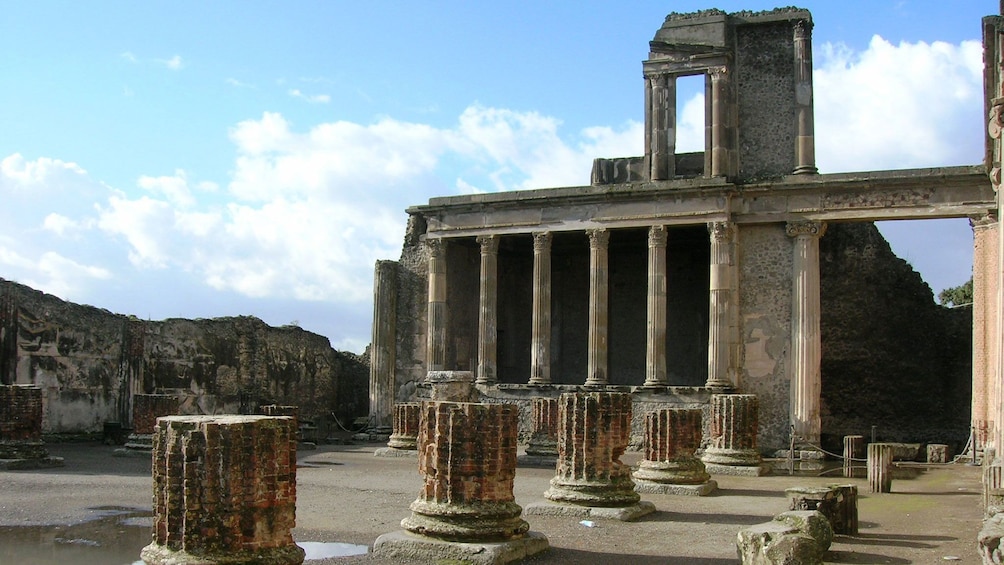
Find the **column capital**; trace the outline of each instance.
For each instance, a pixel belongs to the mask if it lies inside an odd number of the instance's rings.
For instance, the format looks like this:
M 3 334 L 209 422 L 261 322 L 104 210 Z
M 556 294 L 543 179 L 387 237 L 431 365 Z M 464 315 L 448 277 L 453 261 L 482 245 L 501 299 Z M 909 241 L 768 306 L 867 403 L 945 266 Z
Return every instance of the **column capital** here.
M 492 254 L 493 255 L 497 253 L 500 239 L 498 235 L 491 234 L 489 235 L 479 235 L 476 239 L 480 246 L 480 250 L 482 255 Z
M 811 34 L 814 24 L 811 20 L 805 19 L 795 20 L 793 24 L 794 39 L 806 39 L 811 38 Z
M 442 257 L 445 250 L 446 242 L 441 238 L 426 238 L 425 243 L 426 247 L 429 252 L 430 256 L 438 258 Z
M 714 222 L 708 222 L 707 227 L 712 240 L 712 241 L 721 243 L 728 242 L 733 238 L 736 227 L 735 223 L 730 221 L 716 221 Z
M 666 227 L 662 225 L 654 225 L 649 228 L 648 241 L 649 248 L 656 247 L 666 247 L 668 238 Z
M 594 229 L 587 229 L 586 233 L 589 238 L 590 248 L 605 248 L 609 242 L 610 232 L 604 228 L 598 228 Z
M 790 237 L 798 237 L 802 236 L 815 237 L 822 237 L 826 230 L 826 223 L 818 221 L 789 221 L 786 225 L 786 234 Z
M 985 214 L 973 215 L 969 216 L 969 222 L 971 229 L 975 230 L 995 226 L 998 222 L 998 212 L 995 210 L 988 210 Z
M 535 252 L 539 252 L 549 250 L 554 235 L 550 232 L 545 231 L 543 232 L 532 232 L 533 240 L 533 247 Z

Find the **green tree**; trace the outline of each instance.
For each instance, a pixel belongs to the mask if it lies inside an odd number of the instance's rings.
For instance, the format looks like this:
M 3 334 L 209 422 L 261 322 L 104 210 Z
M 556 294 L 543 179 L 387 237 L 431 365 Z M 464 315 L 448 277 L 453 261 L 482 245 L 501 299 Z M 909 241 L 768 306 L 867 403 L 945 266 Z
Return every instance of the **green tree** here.
M 973 280 L 971 276 L 968 281 L 961 285 L 956 287 L 947 288 L 941 291 L 938 295 L 939 304 L 950 307 L 954 307 L 973 303 Z

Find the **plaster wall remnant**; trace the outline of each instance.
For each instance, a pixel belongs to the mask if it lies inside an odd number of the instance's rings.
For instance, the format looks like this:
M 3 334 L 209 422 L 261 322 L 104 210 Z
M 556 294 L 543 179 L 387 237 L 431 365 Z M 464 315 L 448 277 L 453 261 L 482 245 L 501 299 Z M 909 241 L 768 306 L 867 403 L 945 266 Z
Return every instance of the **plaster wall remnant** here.
M 642 62 L 645 125 L 644 155 L 594 160 L 590 186 L 438 197 L 408 209 L 408 231 L 398 264 L 396 389 L 399 401 L 419 396 L 427 371 L 494 369 L 476 384 L 482 401 L 521 403 L 528 420 L 531 397 L 570 392 L 586 384 L 601 392 L 629 391 L 644 411 L 677 407 L 699 397 L 706 407 L 712 393 L 755 394 L 760 404 L 757 449 L 769 454 L 788 447 L 792 424 L 804 444 L 839 451 L 842 436 L 865 431 L 877 421 L 890 439 L 965 444 L 971 361 L 950 352 L 969 350 L 965 309 L 944 313 L 918 275 L 892 255 L 871 221 L 980 216 L 998 207 L 986 164 L 909 170 L 819 174 L 814 156 L 811 14 L 796 7 L 766 11 L 728 13 L 718 10 L 668 15 L 648 45 L 648 58 Z M 695 75 L 705 84 L 705 140 L 703 152 L 677 153 L 676 82 Z M 919 401 L 924 410 L 903 410 L 897 396 L 908 382 L 940 387 L 945 394 Z M 878 352 L 871 361 L 858 355 L 878 342 L 890 342 L 887 351 L 920 351 L 925 362 L 915 364 L 908 355 Z M 640 422 L 630 437 L 632 446 L 643 443 Z M 796 227 L 827 226 L 809 235 Z M 915 332 L 902 325 L 905 318 L 917 321 Z M 850 393 L 859 388 L 869 389 L 867 399 Z
M 294 418 L 259 416 L 169 416 L 158 419 L 154 439 L 153 480 L 154 506 L 153 542 L 140 553 L 146 565 L 176 565 L 217 562 L 236 563 L 272 563 L 279 565 L 303 563 L 305 552 L 293 542 L 291 530 L 295 525 L 296 489 L 296 432 Z

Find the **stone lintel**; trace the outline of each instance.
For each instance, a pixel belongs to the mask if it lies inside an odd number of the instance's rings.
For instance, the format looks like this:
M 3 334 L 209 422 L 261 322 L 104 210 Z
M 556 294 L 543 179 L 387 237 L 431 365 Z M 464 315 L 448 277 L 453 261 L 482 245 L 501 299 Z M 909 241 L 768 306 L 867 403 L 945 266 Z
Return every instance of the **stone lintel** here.
M 517 538 L 498 542 L 449 542 L 419 535 L 403 530 L 380 535 L 374 543 L 373 554 L 378 557 L 397 560 L 418 560 L 422 562 L 437 563 L 444 562 L 469 563 L 479 565 L 497 565 L 517 561 L 549 549 L 547 537 L 542 533 L 530 531 Z
M 661 483 L 639 479 L 634 477 L 635 489 L 638 493 L 653 494 L 695 496 L 706 496 L 717 490 L 717 481 L 713 480 L 709 480 L 703 483 L 694 485 L 682 484 L 671 484 Z
M 653 503 L 646 501 L 640 501 L 632 505 L 621 507 L 606 507 L 584 506 L 569 504 L 562 504 L 546 501 L 539 501 L 527 505 L 523 511 L 523 515 L 533 515 L 567 517 L 598 518 L 625 521 L 632 521 L 656 511 Z

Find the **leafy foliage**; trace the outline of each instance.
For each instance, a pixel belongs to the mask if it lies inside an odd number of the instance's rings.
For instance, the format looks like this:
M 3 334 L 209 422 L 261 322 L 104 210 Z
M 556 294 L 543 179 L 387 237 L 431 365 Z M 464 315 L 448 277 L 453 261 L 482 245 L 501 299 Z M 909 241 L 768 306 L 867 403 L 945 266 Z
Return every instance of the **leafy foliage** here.
M 941 291 L 938 295 L 939 304 L 950 307 L 956 307 L 973 303 L 973 280 L 971 276 L 968 281 L 961 285 L 956 287 L 947 288 Z

